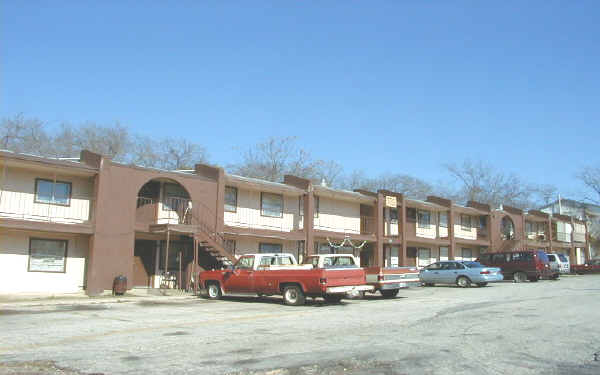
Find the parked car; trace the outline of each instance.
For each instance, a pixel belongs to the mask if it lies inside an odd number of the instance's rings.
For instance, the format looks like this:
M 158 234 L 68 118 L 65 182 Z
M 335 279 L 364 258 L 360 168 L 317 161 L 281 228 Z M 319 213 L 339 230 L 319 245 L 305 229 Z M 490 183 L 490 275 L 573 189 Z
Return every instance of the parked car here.
M 201 272 L 199 277 L 202 294 L 206 295 L 211 299 L 218 299 L 223 295 L 241 295 L 250 296 L 273 295 L 283 295 L 283 302 L 288 305 L 304 305 L 306 297 L 322 297 L 328 302 L 339 302 L 349 292 L 355 291 L 368 290 L 372 288 L 366 284 L 365 272 L 362 268 L 345 264 L 341 267 L 321 268 L 315 267 L 311 264 L 298 265 L 295 258 L 292 254 L 279 253 L 267 254 L 245 254 L 231 267 L 227 269 Z
M 455 284 L 461 287 L 468 287 L 473 283 L 481 287 L 485 286 L 490 282 L 495 282 L 502 281 L 503 277 L 500 268 L 485 266 L 477 262 L 469 261 L 441 261 L 432 264 L 422 269 L 419 274 L 420 281 L 426 286 L 432 286 L 436 284 Z
M 600 259 L 593 259 L 581 265 L 571 265 L 571 272 L 574 273 L 579 274 L 596 273 L 600 273 Z
M 527 280 L 535 282 L 541 279 L 558 279 L 559 275 L 558 270 L 552 270 L 547 254 L 543 251 L 539 250 L 523 250 L 525 251 L 502 252 L 483 254 L 479 257 L 479 262 L 484 265 L 488 266 L 501 268 L 503 274 L 506 279 L 512 279 L 516 282 L 523 282 Z
M 552 269 L 557 271 L 562 274 L 568 274 L 570 271 L 570 262 L 568 258 L 563 254 L 547 254 L 550 264 Z

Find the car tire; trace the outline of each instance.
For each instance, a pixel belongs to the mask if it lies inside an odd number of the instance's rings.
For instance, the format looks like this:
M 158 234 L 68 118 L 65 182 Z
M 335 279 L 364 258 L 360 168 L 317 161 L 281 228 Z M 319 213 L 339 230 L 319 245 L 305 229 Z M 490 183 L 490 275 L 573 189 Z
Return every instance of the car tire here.
M 471 283 L 471 282 L 468 278 L 464 276 L 461 276 L 457 278 L 456 283 L 459 287 L 464 288 L 470 287 Z
M 561 275 L 558 274 L 556 274 L 552 276 L 551 279 L 552 280 L 559 280 L 559 276 Z
M 207 286 L 207 297 L 210 299 L 217 300 L 221 298 L 222 296 L 222 292 L 220 286 L 218 282 L 209 282 Z
M 523 272 L 516 272 L 513 277 L 514 281 L 517 283 L 525 282 L 527 279 L 527 275 Z
M 477 283 L 478 288 L 479 287 L 483 287 L 487 286 L 488 283 L 486 282 L 479 282 L 481 283 Z
M 380 292 L 384 299 L 385 298 L 392 298 L 396 297 L 399 291 L 398 289 L 392 289 L 390 290 L 381 290 Z
M 283 291 L 283 296 L 284 304 L 292 306 L 297 306 L 304 305 L 305 301 L 305 296 L 300 287 L 296 285 L 292 285 L 290 286 L 286 286 Z
M 328 303 L 332 303 L 332 304 L 336 303 L 340 303 L 343 297 L 343 295 L 335 294 L 327 294 L 325 295 L 324 296 L 324 300 Z
M 434 285 L 434 283 L 424 283 L 423 285 L 426 287 L 433 287 Z

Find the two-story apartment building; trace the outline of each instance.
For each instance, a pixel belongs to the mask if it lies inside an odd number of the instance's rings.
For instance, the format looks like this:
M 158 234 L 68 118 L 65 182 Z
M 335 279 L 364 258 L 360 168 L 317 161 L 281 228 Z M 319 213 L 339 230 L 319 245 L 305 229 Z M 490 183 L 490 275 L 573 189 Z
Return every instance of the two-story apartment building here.
M 111 290 L 113 279 L 119 275 L 127 276 L 129 288 L 191 287 L 194 283 L 193 275 L 202 268 L 221 267 L 247 252 L 291 252 L 300 259 L 315 253 L 353 253 L 363 266 L 425 266 L 437 260 L 453 259 L 474 260 L 483 252 L 533 248 L 565 253 L 578 263 L 586 260 L 586 227 L 584 221 L 558 214 L 551 215 L 538 211 L 525 212 L 506 206 L 493 210 L 487 205 L 475 202 L 462 206 L 444 198 L 431 196 L 424 200 L 414 200 L 392 191 L 349 191 L 331 188 L 294 176 L 287 176 L 279 183 L 227 174 L 222 168 L 199 164 L 191 171 L 167 171 L 122 164 L 84 150 L 78 160 L 63 160 L 0 152 L 0 293 L 32 292 L 61 293 L 82 291 L 94 296 Z

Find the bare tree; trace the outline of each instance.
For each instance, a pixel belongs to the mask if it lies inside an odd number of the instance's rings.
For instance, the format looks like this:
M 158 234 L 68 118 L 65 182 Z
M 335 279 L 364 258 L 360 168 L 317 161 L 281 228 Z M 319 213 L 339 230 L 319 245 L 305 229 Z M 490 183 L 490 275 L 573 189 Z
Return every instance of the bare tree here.
M 48 154 L 50 150 L 50 146 L 49 137 L 44 128 L 44 124 L 37 118 L 26 118 L 21 113 L 11 118 L 5 118 L 0 121 L 0 149 L 10 150 L 21 153 Z
M 434 187 L 429 183 L 423 180 L 404 174 L 398 174 L 386 173 L 374 178 L 370 178 L 366 177 L 364 171 L 355 171 L 346 177 L 343 187 L 350 190 L 357 189 L 363 189 L 372 191 L 376 191 L 381 189 L 388 190 L 404 194 L 406 197 L 416 199 L 425 199 L 427 196 L 435 193 Z
M 583 184 L 589 191 L 584 198 L 586 200 L 591 202 L 595 204 L 600 204 L 600 166 L 587 166 L 582 169 L 576 176 Z
M 261 178 L 269 181 L 280 182 L 285 174 L 292 174 L 301 177 L 312 179 L 318 179 L 319 175 L 319 162 L 313 161 L 310 154 L 297 146 L 295 137 L 288 137 L 278 138 L 272 137 L 266 140 L 248 148 L 242 155 L 242 160 L 240 163 L 233 165 L 229 168 L 233 173 L 248 177 Z
M 536 185 L 528 183 L 515 174 L 506 174 L 497 170 L 489 164 L 479 161 L 466 160 L 461 165 L 447 164 L 445 166 L 450 175 L 458 181 L 459 185 L 456 195 L 457 199 L 464 202 L 471 200 L 489 204 L 493 207 L 505 204 L 524 209 L 534 208 L 543 203 L 551 201 L 552 197 L 556 192 L 556 188 L 549 185 Z

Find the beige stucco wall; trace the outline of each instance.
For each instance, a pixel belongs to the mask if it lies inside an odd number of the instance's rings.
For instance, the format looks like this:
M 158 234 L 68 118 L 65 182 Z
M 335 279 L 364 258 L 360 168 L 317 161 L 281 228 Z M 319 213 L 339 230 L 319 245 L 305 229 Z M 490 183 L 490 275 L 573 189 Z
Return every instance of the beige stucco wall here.
M 361 225 L 360 218 L 360 203 L 356 203 L 340 200 L 336 200 L 324 197 L 319 197 L 319 214 L 314 220 L 314 227 L 316 230 L 320 230 L 344 233 L 360 234 Z
M 235 256 L 237 257 L 240 255 L 254 253 L 259 253 L 259 247 L 260 243 L 282 244 L 282 252 L 289 253 L 293 254 L 298 260 L 297 241 L 282 240 L 278 239 L 270 238 L 260 238 L 245 236 L 239 236 L 229 235 L 225 237 L 228 239 L 232 239 L 236 241 Z
M 89 240 L 87 236 L 70 235 L 15 231 L 0 228 L 0 293 L 69 293 L 81 291 L 84 284 L 85 267 Z M 29 241 L 30 237 L 36 238 L 68 240 L 67 261 L 64 273 L 28 272 L 29 248 Z
M 454 234 L 456 238 L 475 240 L 477 239 L 477 228 L 473 227 L 469 230 L 465 230 L 460 224 L 455 224 L 454 227 Z
M 238 188 L 238 203 L 236 212 L 224 212 L 224 221 L 225 225 L 245 228 L 249 228 L 273 230 L 288 232 L 298 228 L 299 216 L 299 200 L 297 196 L 290 196 L 284 195 L 283 214 L 282 218 L 262 216 L 260 211 L 261 203 L 261 193 L 258 191 L 245 190 Z
M 91 218 L 90 213 L 93 194 L 93 179 L 84 177 L 56 175 L 57 181 L 71 182 L 72 195 L 69 206 L 64 206 L 35 202 L 35 178 L 40 178 L 52 180 L 56 177 L 53 173 L 12 168 L 5 170 L 6 176 L 0 189 L 0 217 L 4 217 L 38 221 L 47 221 L 63 223 L 79 223 L 86 222 Z

